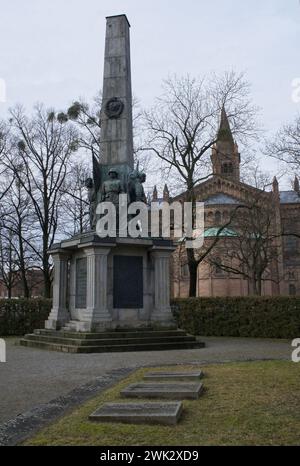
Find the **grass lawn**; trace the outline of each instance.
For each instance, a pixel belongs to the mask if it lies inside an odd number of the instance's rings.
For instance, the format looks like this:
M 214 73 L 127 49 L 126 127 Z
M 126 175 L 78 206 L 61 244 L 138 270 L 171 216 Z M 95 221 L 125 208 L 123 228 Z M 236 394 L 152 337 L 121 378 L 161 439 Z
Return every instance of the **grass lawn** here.
M 143 375 L 150 369 L 139 370 L 114 387 L 99 395 L 43 430 L 24 443 L 28 445 L 76 445 L 119 446 L 148 445 L 152 446 L 175 445 L 184 446 L 193 445 L 197 446 L 206 445 L 300 445 L 300 364 L 282 361 L 264 361 L 258 362 L 228 363 L 224 364 L 201 366 L 205 374 L 203 381 L 206 390 L 199 400 L 184 401 L 184 413 L 178 425 L 173 427 L 100 423 L 91 422 L 87 419 L 89 414 L 105 401 L 125 401 L 119 398 L 120 389 L 133 382 L 142 380 Z M 198 366 L 177 366 L 176 369 L 187 370 Z M 164 371 L 172 368 L 162 368 Z

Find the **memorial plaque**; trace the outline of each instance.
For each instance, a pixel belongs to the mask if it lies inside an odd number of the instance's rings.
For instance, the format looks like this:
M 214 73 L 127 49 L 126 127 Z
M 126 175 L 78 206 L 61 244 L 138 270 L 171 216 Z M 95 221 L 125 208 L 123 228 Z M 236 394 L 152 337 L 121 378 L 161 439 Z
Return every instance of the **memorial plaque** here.
M 135 309 L 143 308 L 143 257 L 137 256 L 125 256 L 117 255 L 114 256 L 113 269 L 113 302 L 114 308 Z
M 77 309 L 81 309 L 86 308 L 87 283 L 87 258 L 80 258 L 76 260 L 76 287 L 75 306 Z

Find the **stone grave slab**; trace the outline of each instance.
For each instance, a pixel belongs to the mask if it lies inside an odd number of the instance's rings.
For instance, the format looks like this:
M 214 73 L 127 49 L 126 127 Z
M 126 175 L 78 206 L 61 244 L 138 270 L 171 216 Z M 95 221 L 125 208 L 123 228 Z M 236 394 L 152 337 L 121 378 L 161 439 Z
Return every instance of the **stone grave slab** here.
M 149 381 L 196 381 L 203 377 L 203 373 L 200 369 L 195 371 L 185 371 L 179 372 L 181 371 L 166 372 L 162 371 L 162 372 L 157 371 L 155 372 L 150 372 L 146 374 L 145 373 L 144 380 Z
M 202 383 L 198 382 L 179 382 L 175 383 L 161 382 L 146 383 L 140 382 L 142 383 L 135 383 L 128 386 L 121 391 L 121 396 L 128 398 L 150 398 L 173 399 L 179 400 L 188 399 L 198 399 L 203 389 Z
M 114 422 L 138 424 L 153 424 L 176 425 L 182 413 L 182 402 L 155 402 L 149 403 L 106 403 L 89 416 L 89 420 L 100 422 Z

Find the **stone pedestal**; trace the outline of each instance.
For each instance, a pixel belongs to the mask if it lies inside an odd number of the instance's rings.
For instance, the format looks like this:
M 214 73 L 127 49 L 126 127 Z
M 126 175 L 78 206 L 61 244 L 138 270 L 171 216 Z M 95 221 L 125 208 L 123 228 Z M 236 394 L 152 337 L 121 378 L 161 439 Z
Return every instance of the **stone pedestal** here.
M 163 240 L 120 238 L 103 240 L 94 233 L 90 232 L 73 238 L 56 245 L 50 252 L 53 256 L 55 273 L 53 293 L 53 308 L 46 323 L 46 329 L 58 329 L 62 327 L 68 330 L 83 332 L 100 332 L 108 329 L 129 328 L 165 327 L 172 328 L 176 327 L 171 313 L 170 302 L 169 260 L 174 248 L 171 241 Z
M 59 250 L 54 250 L 52 254 L 54 266 L 53 298 L 53 306 L 50 314 L 47 321 L 45 323 L 45 329 L 60 329 L 66 323 L 70 320 L 70 315 L 67 308 L 68 277 L 68 266 L 69 256 L 68 252 Z

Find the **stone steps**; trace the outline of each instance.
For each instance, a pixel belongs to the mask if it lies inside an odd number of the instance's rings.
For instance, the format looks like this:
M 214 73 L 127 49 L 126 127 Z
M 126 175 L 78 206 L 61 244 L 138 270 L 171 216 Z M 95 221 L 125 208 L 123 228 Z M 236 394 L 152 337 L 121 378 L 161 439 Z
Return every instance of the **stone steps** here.
M 72 353 L 101 353 L 120 352 L 143 351 L 153 351 L 200 348 L 205 347 L 203 343 L 197 341 L 195 337 L 187 334 L 181 330 L 142 330 L 130 329 L 114 331 L 107 331 L 100 333 L 91 333 L 69 332 L 62 330 L 58 331 L 41 329 L 35 330 L 33 334 L 29 334 L 20 340 L 20 344 L 29 347 L 57 351 Z
M 73 332 L 60 330 L 56 331 L 44 329 L 37 329 L 33 331 L 35 335 L 40 335 L 60 337 L 74 339 L 95 339 L 93 340 L 102 339 L 114 339 L 135 338 L 138 336 L 139 338 L 156 337 L 167 337 L 186 336 L 187 334 L 182 330 L 151 330 L 121 329 L 123 330 L 118 329 L 114 331 L 108 331 L 95 333 L 91 333 Z
M 195 342 L 195 337 L 187 335 L 172 336 L 168 336 L 137 337 L 137 336 L 130 338 L 116 338 L 110 339 L 106 338 L 88 339 L 71 338 L 63 337 L 58 337 L 50 335 L 44 335 L 28 334 L 26 336 L 26 340 L 41 342 L 46 342 L 69 345 L 72 346 L 111 346 L 120 345 L 120 339 L 123 345 L 148 344 L 146 343 L 162 343 L 191 342 Z
M 114 345 L 82 346 L 80 346 L 61 344 L 45 341 L 37 341 L 24 338 L 19 342 L 23 346 L 42 349 L 72 353 L 101 353 L 120 352 L 143 351 L 155 351 L 170 350 L 203 348 L 204 344 L 200 342 L 194 341 L 185 342 L 185 341 L 159 343 L 128 344 L 124 344 Z

